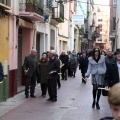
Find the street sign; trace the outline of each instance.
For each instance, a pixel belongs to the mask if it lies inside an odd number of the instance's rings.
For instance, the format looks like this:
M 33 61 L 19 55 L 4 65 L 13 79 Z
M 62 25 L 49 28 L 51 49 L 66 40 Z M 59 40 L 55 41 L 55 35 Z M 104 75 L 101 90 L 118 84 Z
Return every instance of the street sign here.
M 73 15 L 72 18 L 72 23 L 78 25 L 83 25 L 84 23 L 84 16 L 82 15 Z

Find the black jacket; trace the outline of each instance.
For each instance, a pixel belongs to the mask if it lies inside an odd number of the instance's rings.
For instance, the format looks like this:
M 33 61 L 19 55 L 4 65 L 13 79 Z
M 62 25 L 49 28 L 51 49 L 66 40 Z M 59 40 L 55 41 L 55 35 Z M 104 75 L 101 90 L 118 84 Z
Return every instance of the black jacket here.
M 26 75 L 27 77 L 32 77 L 33 73 L 36 71 L 36 74 L 38 74 L 39 73 L 39 70 L 38 70 L 38 60 L 37 60 L 37 57 L 35 57 L 34 60 L 33 57 L 30 55 L 25 57 L 24 64 L 23 64 L 23 68 L 24 70 L 28 70 L 28 73 Z M 35 67 L 36 66 L 36 68 Z M 34 65 L 35 65 L 35 66 Z M 28 70 L 29 69 L 29 70 Z
M 111 87 L 115 84 L 119 82 L 119 76 L 117 64 L 117 61 L 114 62 L 110 64 L 106 64 L 107 68 L 105 75 L 105 85 L 109 86 L 110 87 Z
M 80 57 L 79 62 L 80 66 L 79 64 L 79 69 L 84 69 L 82 68 L 87 69 L 88 67 L 88 58 L 87 57 L 83 58 L 85 57 Z
M 58 79 L 58 74 L 60 71 L 60 61 L 56 58 L 52 59 L 49 59 L 48 68 L 47 73 L 48 75 L 47 74 L 47 79 Z M 48 74 L 52 71 L 57 71 L 52 74 Z
M 62 64 L 63 64 L 65 65 L 61 68 L 64 69 L 66 70 L 68 67 L 68 62 L 69 60 L 68 55 L 60 55 L 59 59 L 61 60 Z
M 114 120 L 113 117 L 106 117 L 101 119 L 99 120 Z
M 1 62 L 0 63 L 0 81 L 2 81 L 4 76 L 3 72 L 3 68 Z

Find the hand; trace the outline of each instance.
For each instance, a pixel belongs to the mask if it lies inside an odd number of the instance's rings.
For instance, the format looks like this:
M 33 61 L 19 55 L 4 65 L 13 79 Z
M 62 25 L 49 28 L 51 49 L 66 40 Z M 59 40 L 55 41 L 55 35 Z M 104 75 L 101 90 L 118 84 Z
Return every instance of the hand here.
M 111 89 L 107 86 L 105 86 L 105 90 L 108 91 Z
M 87 81 L 87 77 L 85 77 L 84 80 Z
M 23 71 L 25 72 L 25 76 L 26 75 L 28 71 L 27 70 Z
M 25 72 L 25 76 L 28 72 L 29 68 L 23 72 Z

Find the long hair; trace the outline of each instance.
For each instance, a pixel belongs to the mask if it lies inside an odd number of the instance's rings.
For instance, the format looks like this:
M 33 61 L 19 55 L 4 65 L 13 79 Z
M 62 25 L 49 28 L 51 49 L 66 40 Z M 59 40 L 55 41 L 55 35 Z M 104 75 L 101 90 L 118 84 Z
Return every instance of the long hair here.
M 97 49 L 99 53 L 98 58 L 99 60 L 100 58 L 100 54 L 101 56 L 100 49 L 98 48 L 94 48 L 92 52 L 92 57 L 95 61 L 95 52 Z

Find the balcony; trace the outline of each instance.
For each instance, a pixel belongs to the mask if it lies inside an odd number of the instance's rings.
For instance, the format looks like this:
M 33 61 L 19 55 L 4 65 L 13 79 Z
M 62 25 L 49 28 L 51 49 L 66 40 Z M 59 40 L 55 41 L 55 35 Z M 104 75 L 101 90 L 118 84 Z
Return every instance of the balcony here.
M 6 10 L 11 10 L 10 5 L 11 1 L 10 0 L 8 1 L 4 0 L 0 0 L 0 8 Z
M 55 19 L 57 22 L 62 23 L 64 22 L 64 5 L 62 3 L 58 3 L 58 7 L 57 8 L 53 8 L 52 10 L 53 16 L 52 14 L 52 19 Z
M 44 21 L 43 12 L 43 8 L 44 8 L 42 4 L 40 2 L 34 3 L 27 1 L 29 2 L 24 3 L 20 3 L 20 14 L 19 12 L 20 16 L 21 16 L 32 21 Z

